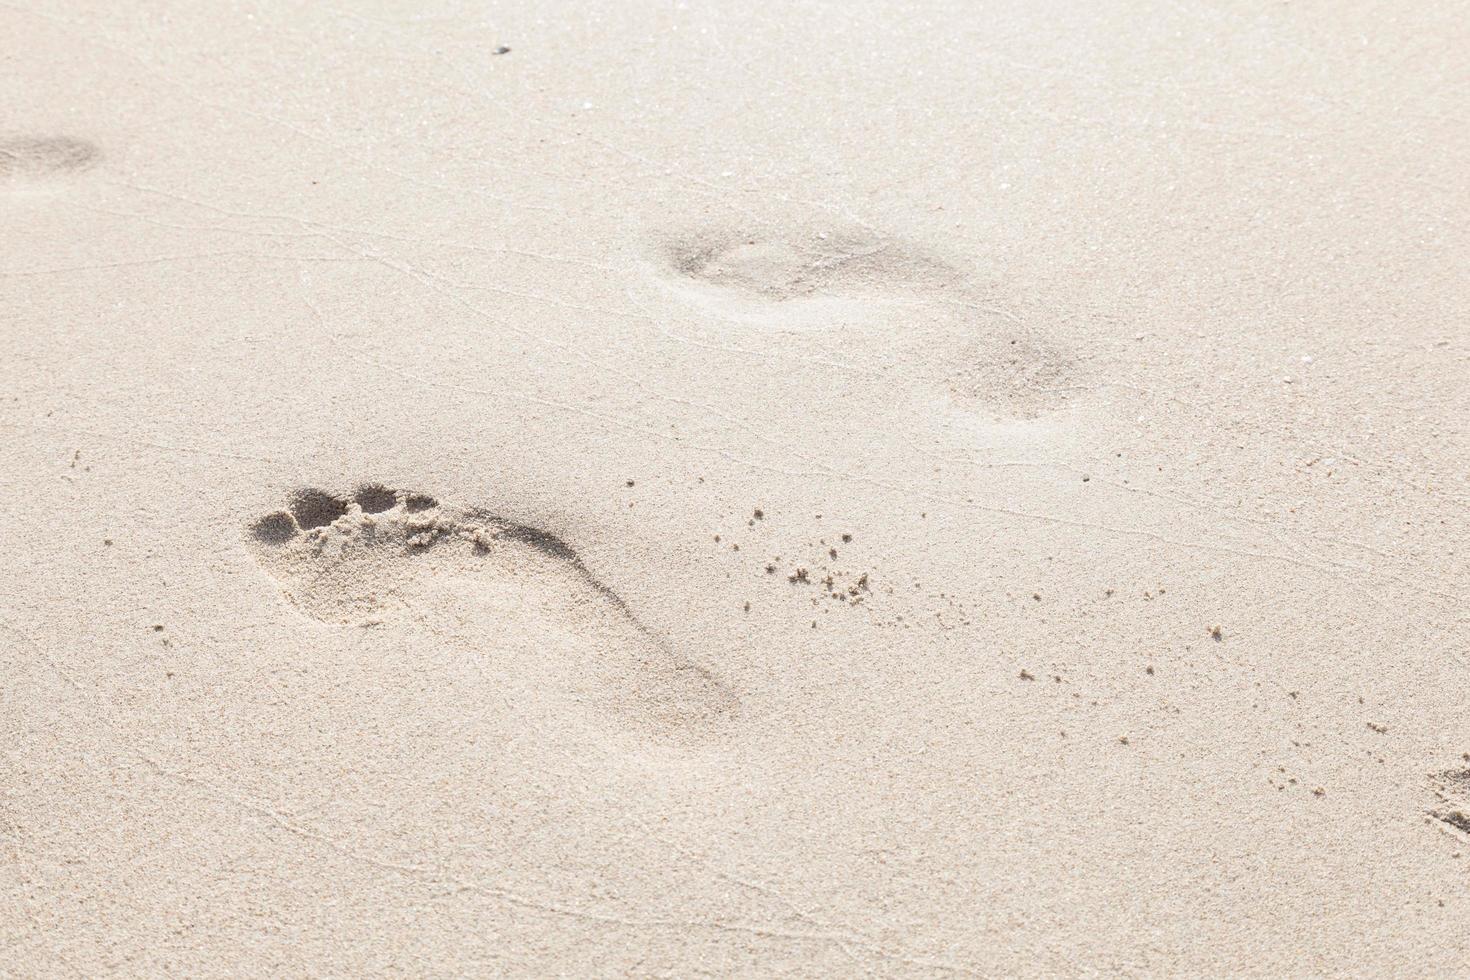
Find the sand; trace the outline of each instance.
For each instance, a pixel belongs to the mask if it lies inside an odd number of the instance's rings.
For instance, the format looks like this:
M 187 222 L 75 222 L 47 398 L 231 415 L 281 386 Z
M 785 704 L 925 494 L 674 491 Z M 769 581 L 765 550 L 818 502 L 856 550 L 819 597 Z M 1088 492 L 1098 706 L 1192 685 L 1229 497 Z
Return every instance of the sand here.
M 0 6 L 0 717 L 0 976 L 442 976 L 1463 975 L 1470 971 L 1470 221 L 1466 3 L 1104 3 L 106 4 L 32 0 Z

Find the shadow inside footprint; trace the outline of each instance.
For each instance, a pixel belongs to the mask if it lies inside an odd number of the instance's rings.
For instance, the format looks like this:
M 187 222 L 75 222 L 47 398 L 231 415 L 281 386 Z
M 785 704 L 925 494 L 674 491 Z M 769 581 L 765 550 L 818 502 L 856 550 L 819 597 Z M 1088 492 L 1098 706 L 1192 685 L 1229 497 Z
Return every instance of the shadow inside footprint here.
M 294 494 L 290 503 L 290 511 L 301 529 L 308 530 L 326 526 L 348 513 L 349 505 L 346 500 L 317 489 L 303 489 Z
M 436 640 L 468 646 L 471 657 L 500 648 L 508 627 L 506 615 L 524 618 L 518 637 L 542 628 L 551 630 L 572 661 L 561 674 L 578 693 L 567 696 L 576 702 L 599 701 L 637 716 L 656 727 L 706 724 L 734 710 L 735 697 L 710 671 L 677 652 L 659 632 L 649 627 L 618 592 L 600 580 L 570 544 L 553 532 L 476 508 L 450 506 L 428 494 L 395 490 L 377 483 L 362 485 L 349 497 L 311 487 L 293 492 L 286 508 L 266 514 L 250 525 L 248 538 L 255 560 L 278 581 L 286 598 L 303 613 L 325 623 L 371 626 L 394 622 L 426 628 Z M 599 677 L 590 694 L 582 688 Z
M 298 532 L 298 527 L 291 514 L 285 511 L 277 511 L 262 517 L 251 525 L 251 533 L 255 540 L 268 545 L 281 545 L 293 538 Z
M 413 513 L 425 511 L 438 506 L 438 502 L 434 497 L 420 493 L 409 493 L 404 496 L 403 505 L 406 511 Z
M 354 500 L 363 512 L 369 514 L 376 514 L 384 512 L 395 506 L 397 502 L 397 493 L 379 484 L 370 484 L 359 487 L 354 496 Z

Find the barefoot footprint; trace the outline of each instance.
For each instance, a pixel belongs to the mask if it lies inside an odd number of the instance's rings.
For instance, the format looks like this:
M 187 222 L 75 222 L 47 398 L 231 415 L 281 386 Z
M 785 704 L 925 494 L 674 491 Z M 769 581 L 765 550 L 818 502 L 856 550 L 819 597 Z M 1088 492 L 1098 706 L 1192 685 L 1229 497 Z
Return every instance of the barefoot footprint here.
M 791 235 L 782 233 L 779 225 L 774 229 L 704 229 L 693 233 L 669 237 L 662 246 L 664 266 L 673 279 L 761 301 L 783 303 L 824 294 L 869 291 L 905 292 L 942 289 L 956 277 L 955 271 L 910 243 L 882 238 L 860 229 Z
M 833 344 L 843 345 L 838 329 L 893 336 L 897 352 L 891 359 L 916 366 L 921 375 L 945 391 L 964 410 L 976 405 L 998 417 L 1030 420 L 1062 407 L 1076 384 L 1077 360 L 1046 332 L 1023 324 L 1013 313 L 997 312 L 993 299 L 983 291 L 975 292 L 963 271 L 916 242 L 861 227 L 812 218 L 804 222 L 772 217 L 736 226 L 717 225 L 654 236 L 643 263 L 647 278 L 661 293 L 713 321 L 768 331 L 833 333 Z
M 250 525 L 247 544 L 260 565 L 275 578 L 287 599 L 304 614 L 324 623 L 365 627 L 396 625 L 422 629 L 438 643 L 458 648 L 468 656 L 493 660 L 504 651 L 506 630 L 536 631 L 546 639 L 542 648 L 565 660 L 553 674 L 572 700 L 614 709 L 655 727 L 709 725 L 734 711 L 736 701 L 726 686 L 708 670 L 672 649 L 667 640 L 641 621 L 627 602 L 593 573 L 573 548 L 553 533 L 475 508 L 451 506 L 427 494 L 372 485 L 361 486 L 349 498 L 311 487 L 295 492 L 286 508 L 265 515 Z

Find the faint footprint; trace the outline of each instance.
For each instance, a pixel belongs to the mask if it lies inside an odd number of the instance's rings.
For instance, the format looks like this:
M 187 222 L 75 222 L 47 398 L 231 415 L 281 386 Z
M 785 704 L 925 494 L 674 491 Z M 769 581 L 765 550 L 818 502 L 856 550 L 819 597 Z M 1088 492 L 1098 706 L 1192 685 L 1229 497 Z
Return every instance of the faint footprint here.
M 1466 835 L 1470 835 L 1470 768 L 1445 770 L 1431 776 L 1431 787 L 1441 804 L 1428 812 L 1428 815 L 1440 821 L 1445 825 Z
M 95 165 L 102 158 L 99 149 L 92 143 L 67 137 L 12 136 L 0 138 L 0 180 L 8 183 L 35 182 L 68 175 L 85 170 Z
M 854 225 L 841 226 L 825 220 L 794 224 L 778 216 L 742 226 L 708 228 L 656 236 L 644 265 L 650 281 L 667 297 L 715 319 L 758 329 L 809 332 L 853 328 L 893 338 L 893 362 L 926 383 L 930 391 L 943 391 L 960 409 L 983 409 L 987 415 L 1027 420 L 1060 408 L 1075 389 L 1077 362 L 1041 331 L 997 312 L 971 287 L 962 271 L 919 244 Z
M 667 640 L 642 622 L 624 599 L 596 577 L 574 550 L 555 534 L 478 509 L 447 505 L 426 494 L 373 485 L 360 486 L 350 498 L 311 487 L 295 492 L 287 507 L 259 518 L 249 528 L 248 544 L 257 561 L 276 579 L 287 599 L 306 615 L 326 623 L 363 626 L 399 624 L 423 628 L 436 641 L 460 648 L 473 657 L 495 658 L 505 630 L 539 631 L 548 638 L 544 648 L 558 651 L 566 663 L 533 665 L 539 676 L 554 676 L 571 699 L 620 711 L 655 727 L 708 725 L 735 711 L 736 698 L 711 672 L 672 650 Z
M 822 294 L 882 291 L 901 293 L 944 286 L 957 277 L 953 269 L 909 243 L 881 238 L 862 229 L 846 229 L 785 234 L 767 229 L 708 230 L 669 237 L 660 246 L 665 266 L 672 278 L 697 287 L 721 289 L 738 297 L 755 298 L 770 302 L 785 302 Z
M 1013 328 L 953 337 L 946 343 L 938 343 L 931 337 L 921 338 L 909 348 L 911 355 L 959 405 L 982 404 L 1014 419 L 1034 419 L 1064 406 L 1069 389 L 1075 387 L 1077 364 L 1053 343 L 1038 334 Z

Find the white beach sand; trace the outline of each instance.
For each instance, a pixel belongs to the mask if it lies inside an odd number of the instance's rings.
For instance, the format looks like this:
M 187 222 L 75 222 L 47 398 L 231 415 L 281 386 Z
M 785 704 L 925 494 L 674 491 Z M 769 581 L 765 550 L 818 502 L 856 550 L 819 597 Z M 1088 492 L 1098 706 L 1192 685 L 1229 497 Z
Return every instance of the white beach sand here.
M 1470 61 L 1466 2 L 738 3 L 95 3 L 19 0 L 0 15 L 0 977 L 435 976 L 1465 975 L 1470 972 Z

